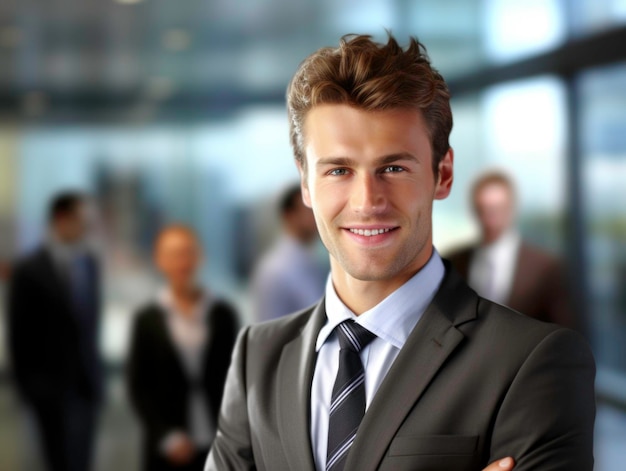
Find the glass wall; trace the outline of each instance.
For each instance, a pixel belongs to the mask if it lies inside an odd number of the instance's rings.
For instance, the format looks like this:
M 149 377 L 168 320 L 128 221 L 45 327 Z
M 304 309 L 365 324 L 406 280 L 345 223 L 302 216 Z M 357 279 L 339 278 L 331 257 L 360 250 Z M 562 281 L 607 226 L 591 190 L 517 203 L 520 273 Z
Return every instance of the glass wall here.
M 194 227 L 200 236 L 206 253 L 202 275 L 203 281 L 217 293 L 230 296 L 247 316 L 245 282 L 252 264 L 278 230 L 279 223 L 274 210 L 275 197 L 289 184 L 297 180 L 297 172 L 289 144 L 286 115 L 283 107 L 257 107 L 244 110 L 228 120 L 183 126 L 150 125 L 128 130 L 117 126 L 66 128 L 58 126 L 27 128 L 19 136 L 16 227 L 19 253 L 27 251 L 39 243 L 45 232 L 45 214 L 47 202 L 56 192 L 69 188 L 82 189 L 94 195 L 100 209 L 101 242 L 107 273 L 107 304 L 103 342 L 108 358 L 114 363 L 122 362 L 125 354 L 131 312 L 153 295 L 159 283 L 152 269 L 151 247 L 154 236 L 164 223 L 181 222 Z
M 455 125 L 451 140 L 455 153 L 455 180 L 452 196 L 441 204 L 435 215 L 435 232 L 437 245 L 444 250 L 450 246 L 459 245 L 476 236 L 476 229 L 471 218 L 468 197 L 472 181 L 487 169 L 501 169 L 513 178 L 517 187 L 520 225 L 526 238 L 557 253 L 564 253 L 562 218 L 566 207 L 565 180 L 566 150 L 566 108 L 563 83 L 554 77 L 540 77 L 491 87 L 477 95 L 461 98 L 453 102 Z
M 580 100 L 583 160 L 582 171 L 584 178 L 584 213 L 587 239 L 585 247 L 589 266 L 590 296 L 593 317 L 592 322 L 597 361 L 602 368 L 626 374 L 626 162 L 626 63 L 609 67 L 591 70 L 581 75 L 578 85 Z
M 152 267 L 151 244 L 156 231 L 166 222 L 185 222 L 198 230 L 206 255 L 201 278 L 213 291 L 228 298 L 248 321 L 248 276 L 253 263 L 278 233 L 277 194 L 297 177 L 288 137 L 283 91 L 303 57 L 322 46 L 335 44 L 344 33 L 366 33 L 384 41 L 386 28 L 403 41 L 414 34 L 426 45 L 433 62 L 453 87 L 455 181 L 451 197 L 434 205 L 434 240 L 441 253 L 477 238 L 477 229 L 467 200 L 471 183 L 480 171 L 493 167 L 509 171 L 518 186 L 520 231 L 530 241 L 562 257 L 573 271 L 583 271 L 581 291 L 599 369 L 598 384 L 602 394 L 626 408 L 626 45 L 626 39 L 597 54 L 588 53 L 591 40 L 626 31 L 626 0 L 439 0 L 201 1 L 87 2 L 67 0 L 61 9 L 55 3 L 0 2 L 0 312 L 3 305 L 3 274 L 10 259 L 37 245 L 45 235 L 45 203 L 56 191 L 70 187 L 88 190 L 100 204 L 101 247 L 106 259 L 106 309 L 102 343 L 110 366 L 123 366 L 130 323 L 137 306 L 153 296 L 159 282 Z M 6 371 L 2 330 L 4 316 L 0 313 L 0 372 Z M 0 469 L 18 469 L 13 461 L 2 461 L 8 455 L 0 440 Z M 127 468 L 106 463 L 101 469 Z
M 565 7 L 568 8 L 572 33 L 578 36 L 591 34 L 618 25 L 626 23 L 626 1 L 622 0 L 577 0 L 573 1 L 561 0 Z
M 566 39 L 567 27 L 566 18 L 564 14 L 563 1 L 559 0 L 527 0 L 522 2 L 514 0 L 487 0 L 483 2 L 485 23 L 484 33 L 486 54 L 492 62 L 508 62 L 546 51 L 559 45 Z

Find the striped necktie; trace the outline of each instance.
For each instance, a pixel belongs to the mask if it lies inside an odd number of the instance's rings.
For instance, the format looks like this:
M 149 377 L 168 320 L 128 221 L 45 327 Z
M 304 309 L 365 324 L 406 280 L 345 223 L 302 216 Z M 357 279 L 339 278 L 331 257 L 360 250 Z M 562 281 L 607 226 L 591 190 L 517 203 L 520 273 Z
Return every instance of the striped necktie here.
M 340 343 L 339 366 L 332 393 L 329 422 L 326 471 L 343 471 L 349 450 L 353 443 L 360 423 L 364 415 L 366 402 L 365 393 L 365 374 L 359 353 L 376 336 L 365 328 L 350 320 L 339 324 L 335 330 Z

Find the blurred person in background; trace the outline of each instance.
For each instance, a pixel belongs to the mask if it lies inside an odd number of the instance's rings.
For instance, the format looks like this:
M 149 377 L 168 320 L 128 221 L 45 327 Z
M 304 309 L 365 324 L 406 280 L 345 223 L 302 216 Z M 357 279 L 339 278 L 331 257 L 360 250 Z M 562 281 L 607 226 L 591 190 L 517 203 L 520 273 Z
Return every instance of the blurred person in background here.
M 4 261 L 0 260 L 0 282 L 5 282 L 8 280 L 10 272 L 10 267 L 9 263 Z
M 498 171 L 491 171 L 479 176 L 472 187 L 471 196 L 474 211 L 480 227 L 481 238 L 478 243 L 452 253 L 447 257 L 468 283 L 481 296 L 537 319 L 570 327 L 576 327 L 565 285 L 565 279 L 560 261 L 555 257 L 524 241 L 515 226 L 516 214 L 516 197 L 513 181 L 506 173 Z
M 52 471 L 85 471 L 90 469 L 97 418 L 102 391 L 102 370 L 98 341 L 101 310 L 99 261 L 89 244 L 89 219 L 87 197 L 77 192 L 65 192 L 53 198 L 49 210 L 49 234 L 41 246 L 16 263 L 10 276 L 7 310 L 10 358 L 19 396 L 33 413 L 42 444 L 47 468 Z
M 225 378 L 237 332 L 237 315 L 231 307 L 198 284 L 196 274 L 202 259 L 202 251 L 197 237 L 192 230 L 184 226 L 172 225 L 163 229 L 157 237 L 154 252 L 155 263 L 167 283 L 155 298 L 139 311 L 133 328 L 128 367 L 128 383 L 131 400 L 145 431 L 144 466 L 145 471 L 188 470 L 201 471 L 208 450 L 214 438 Z
M 252 304 L 256 321 L 265 321 L 281 317 L 312 305 L 322 297 L 326 275 L 323 265 L 318 261 L 314 250 L 318 235 L 312 210 L 303 204 L 300 186 L 296 184 L 287 189 L 281 197 L 279 207 L 282 225 L 282 234 L 271 249 L 261 259 L 254 272 L 251 283 L 252 295 Z

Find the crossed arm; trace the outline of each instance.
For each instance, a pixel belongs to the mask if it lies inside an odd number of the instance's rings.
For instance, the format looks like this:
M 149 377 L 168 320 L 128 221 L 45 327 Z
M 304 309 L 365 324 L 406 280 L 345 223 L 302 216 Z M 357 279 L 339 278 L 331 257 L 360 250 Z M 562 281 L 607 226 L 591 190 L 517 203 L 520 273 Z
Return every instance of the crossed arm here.
M 510 471 L 514 469 L 514 460 L 510 457 L 508 457 L 497 461 L 491 464 L 486 468 L 482 471 Z

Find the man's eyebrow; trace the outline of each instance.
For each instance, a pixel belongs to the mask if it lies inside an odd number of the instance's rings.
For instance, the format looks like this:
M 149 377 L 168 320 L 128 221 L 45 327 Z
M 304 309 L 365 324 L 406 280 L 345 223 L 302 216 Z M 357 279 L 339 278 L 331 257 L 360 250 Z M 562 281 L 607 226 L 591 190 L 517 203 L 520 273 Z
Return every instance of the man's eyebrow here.
M 381 165 L 395 163 L 401 161 L 411 161 L 416 163 L 420 163 L 416 156 L 410 153 L 406 152 L 392 154 L 383 156 L 378 159 L 378 163 Z
M 320 167 L 321 166 L 326 166 L 330 165 L 335 166 L 350 166 L 354 164 L 355 160 L 347 157 L 325 157 L 320 159 L 316 162 L 316 166 Z
M 382 156 L 376 159 L 376 165 L 385 165 L 403 161 L 411 161 L 419 164 L 417 157 L 410 153 L 406 152 L 401 152 Z M 350 166 L 355 165 L 355 159 L 347 157 L 339 157 L 341 156 L 333 157 L 323 157 L 317 161 L 316 166 L 326 166 L 330 165 L 335 166 Z

